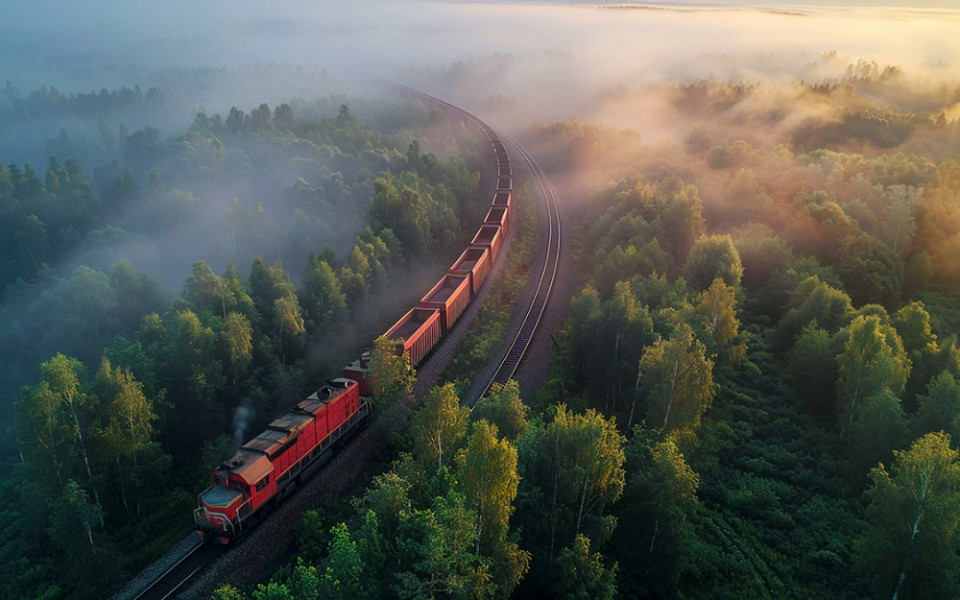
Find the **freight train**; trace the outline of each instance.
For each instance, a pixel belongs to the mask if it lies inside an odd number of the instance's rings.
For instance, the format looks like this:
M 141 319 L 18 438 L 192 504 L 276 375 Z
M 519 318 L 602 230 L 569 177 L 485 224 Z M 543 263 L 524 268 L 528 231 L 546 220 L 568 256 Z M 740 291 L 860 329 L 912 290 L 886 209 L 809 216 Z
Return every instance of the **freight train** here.
M 196 530 L 202 538 L 220 544 L 229 545 L 268 507 L 276 503 L 330 458 L 334 449 L 370 418 L 371 385 L 365 374 L 371 354 L 367 352 L 343 369 L 343 377 L 330 381 L 278 419 L 269 424 L 266 430 L 246 443 L 228 460 L 213 471 L 211 485 L 199 495 L 194 515 Z M 496 187 L 492 204 L 483 223 L 470 244 L 435 286 L 383 335 L 396 343 L 397 354 L 406 353 L 412 366 L 416 367 L 451 329 L 480 290 L 500 252 L 512 211 L 513 193 L 511 164 L 506 149 L 493 129 L 472 115 L 440 100 L 403 88 L 404 92 L 443 112 L 450 118 L 474 127 L 490 146 L 496 166 Z

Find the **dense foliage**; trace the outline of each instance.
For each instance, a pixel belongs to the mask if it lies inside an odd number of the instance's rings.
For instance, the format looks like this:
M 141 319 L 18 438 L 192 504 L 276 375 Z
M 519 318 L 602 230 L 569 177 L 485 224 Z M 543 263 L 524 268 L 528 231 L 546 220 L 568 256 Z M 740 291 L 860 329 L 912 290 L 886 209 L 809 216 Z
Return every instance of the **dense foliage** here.
M 305 545 L 293 549 L 305 559 L 250 592 L 250 598 L 326 598 L 329 590 L 298 588 L 300 568 L 321 572 L 343 562 L 334 546 L 347 529 L 358 549 L 376 547 L 386 554 L 356 556 L 360 577 L 349 592 L 372 597 L 540 597 L 753 598 L 861 597 L 942 598 L 960 594 L 956 574 L 957 434 L 960 412 L 957 289 L 956 241 L 960 238 L 956 123 L 925 113 L 886 114 L 869 104 L 868 94 L 905 94 L 893 74 L 814 90 L 847 110 L 836 119 L 795 124 L 790 146 L 771 147 L 696 129 L 682 145 L 642 146 L 638 137 L 576 122 L 555 123 L 538 131 L 546 159 L 564 180 L 609 178 L 580 211 L 577 249 L 582 287 L 573 299 L 553 377 L 523 409 L 515 384 L 491 394 L 467 416 L 449 385 L 430 392 L 399 448 L 399 458 L 360 498 L 351 517 L 332 516 L 312 533 L 327 540 L 325 549 L 309 555 Z M 761 126 L 747 105 L 754 87 L 705 83 L 673 89 L 677 109 L 705 121 L 737 118 Z M 502 487 L 496 515 L 485 516 L 466 466 L 483 447 Z M 466 525 L 505 517 L 507 538 L 517 545 L 503 558 Z M 417 529 L 415 546 L 401 524 L 426 512 L 445 529 Z M 515 448 L 518 483 L 513 494 L 509 449 L 494 457 L 497 445 Z M 228 586 L 216 591 L 214 598 L 242 598 L 246 593 Z
M 5 216 L 2 252 L 4 391 L 24 382 L 16 407 L 16 426 L 4 434 L 4 447 L 19 450 L 3 463 L 0 556 L 17 569 L 0 584 L 2 597 L 99 597 L 186 534 L 196 492 L 204 486 L 210 470 L 241 442 L 340 368 L 408 303 L 408 278 L 435 275 L 458 254 L 465 237 L 460 221 L 479 222 L 478 178 L 458 155 L 444 161 L 425 151 L 409 132 L 382 133 L 363 125 L 344 104 L 335 116 L 323 117 L 314 109 L 296 113 L 286 104 L 270 109 L 264 103 L 248 115 L 234 108 L 225 119 L 199 114 L 190 130 L 166 140 L 148 126 L 125 139 L 126 167 L 106 165 L 91 179 L 73 158 L 62 164 L 54 157 L 42 182 L 31 167 L 0 166 L 0 203 Z M 131 240 L 150 250 L 144 264 L 167 269 L 159 278 L 122 258 L 104 271 L 94 267 L 115 254 L 128 254 Z M 434 115 L 420 112 L 420 126 L 426 138 L 453 145 Z M 164 286 L 180 264 L 182 287 L 172 300 Z M 3 412 L 9 414 L 15 403 L 5 394 Z M 296 280 L 283 266 L 298 265 Z M 469 161 L 471 137 L 463 136 Z
M 960 194 L 960 126 L 942 112 L 960 100 L 957 90 L 908 90 L 898 69 L 874 73 L 856 68 L 845 81 L 781 87 L 703 82 L 663 87 L 663 104 L 688 125 L 681 143 L 644 144 L 640 136 L 575 121 L 558 122 L 530 132 L 544 163 L 575 192 L 584 181 L 597 185 L 575 214 L 578 289 L 561 332 L 552 377 L 535 398 L 521 398 L 516 382 L 495 390 L 470 410 L 461 405 L 462 390 L 500 336 L 532 245 L 528 241 L 499 298 L 491 296 L 446 382 L 427 393 L 404 435 L 392 439 L 392 462 L 348 506 L 312 511 L 298 525 L 288 564 L 254 589 L 219 588 L 215 599 L 598 597 L 771 598 L 958 597 L 958 555 L 960 395 Z M 3 394 L 19 398 L 0 490 L 0 559 L 13 567 L 0 585 L 3 597 L 95 597 L 175 541 L 211 466 L 258 427 L 385 326 L 380 315 L 416 292 L 417 258 L 452 259 L 462 241 L 460 222 L 478 222 L 471 148 L 444 162 L 423 151 L 409 130 L 364 127 L 346 106 L 326 101 L 197 115 L 189 129 L 169 138 L 149 126 L 118 136 L 109 161 L 89 176 L 79 160 L 51 158 L 42 179 L 31 166 L 0 166 L 1 234 Z M 50 89 L 24 99 L 8 86 L 0 98 L 0 119 L 53 104 L 83 116 L 85 103 L 162 106 L 164 93 L 132 91 L 64 97 Z M 380 338 L 372 351 L 376 409 L 415 405 L 410 364 Z M 405 113 L 422 140 L 441 139 L 436 114 L 414 109 Z
M 948 435 L 956 431 L 960 354 L 956 347 L 957 254 L 952 249 L 960 238 L 957 125 L 933 114 L 909 113 L 895 118 L 870 105 L 867 92 L 908 103 L 896 77 L 817 90 L 840 106 L 860 105 L 835 122 L 807 123 L 793 132 L 792 149 L 730 139 L 734 114 L 750 120 L 761 101 L 757 88 L 707 83 L 674 89 L 675 109 L 703 120 L 682 145 L 659 145 L 655 153 L 630 136 L 571 121 L 540 130 L 541 140 L 566 139 L 571 143 L 546 151 L 556 163 L 594 163 L 593 151 L 628 141 L 605 155 L 602 172 L 612 177 L 585 207 L 580 246 L 584 286 L 573 300 L 562 363 L 536 402 L 541 407 L 560 400 L 598 408 L 625 424 L 640 423 L 629 442 L 625 494 L 612 513 L 620 520 L 607 545 L 593 545 L 609 564 L 618 564 L 616 586 L 623 597 L 864 597 L 871 588 L 878 597 L 940 598 L 958 595 L 952 510 L 960 499 L 953 478 L 957 448 Z M 786 110 L 802 110 L 810 98 L 770 89 L 800 96 Z

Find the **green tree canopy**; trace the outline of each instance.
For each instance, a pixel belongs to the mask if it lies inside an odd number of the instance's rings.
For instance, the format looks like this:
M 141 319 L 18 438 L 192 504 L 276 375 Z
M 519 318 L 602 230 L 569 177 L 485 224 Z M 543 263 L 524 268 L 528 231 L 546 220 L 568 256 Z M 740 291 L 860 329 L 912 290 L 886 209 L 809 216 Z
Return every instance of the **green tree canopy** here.
M 346 298 L 341 287 L 340 282 L 329 264 L 315 255 L 311 254 L 300 294 L 300 302 L 303 307 L 307 330 L 313 334 L 317 334 L 343 317 L 347 313 Z
M 715 348 L 726 349 L 733 341 L 739 333 L 739 321 L 736 316 L 737 308 L 735 288 L 727 284 L 721 279 L 717 277 L 699 296 L 696 311 L 706 319 L 708 332 Z
M 423 401 L 421 407 L 412 417 L 409 432 L 413 442 L 414 454 L 421 463 L 439 469 L 444 465 L 444 457 L 452 458 L 466 433 L 470 410 L 467 406 L 462 406 L 452 383 L 448 383 L 441 387 L 433 387 Z
M 639 364 L 643 396 L 647 404 L 647 420 L 650 425 L 665 432 L 687 428 L 694 428 L 699 425 L 701 416 L 709 407 L 716 392 L 712 375 L 713 361 L 706 357 L 706 350 L 702 343 L 695 339 L 691 330 L 684 326 L 667 339 L 661 339 L 645 350 Z
M 520 397 L 519 385 L 517 381 L 511 379 L 505 385 L 493 384 L 488 394 L 476 403 L 470 415 L 473 421 L 486 420 L 496 426 L 505 439 L 514 442 L 523 435 L 528 426 L 527 417 L 529 410 Z
M 557 592 L 560 597 L 573 600 L 612 600 L 617 593 L 616 580 L 618 566 L 615 562 L 609 569 L 604 565 L 603 556 L 598 552 L 590 553 L 590 539 L 583 535 L 578 534 L 570 546 L 562 550 L 558 558 L 558 570 L 561 575 L 557 585 Z
M 409 355 L 405 353 L 398 353 L 395 343 L 384 336 L 380 336 L 375 340 L 366 374 L 373 388 L 373 400 L 375 405 L 380 408 L 387 407 L 401 400 L 405 401 L 412 396 L 413 386 L 416 379 L 416 374 L 409 362 Z
M 891 326 L 883 324 L 878 316 L 858 316 L 847 328 L 847 340 L 838 359 L 839 373 L 837 386 L 838 414 L 841 421 L 841 434 L 849 444 L 852 438 L 855 420 L 860 417 L 865 405 L 874 401 L 889 403 L 885 398 L 897 398 L 903 390 L 910 372 L 911 362 L 906 356 L 900 338 Z
M 882 464 L 871 472 L 871 485 L 864 497 L 869 503 L 866 512 L 871 527 L 859 544 L 861 566 L 874 576 L 877 593 L 883 597 L 934 598 L 956 597 L 960 592 L 960 558 L 957 553 L 957 530 L 960 525 L 960 463 L 957 450 L 950 447 L 950 436 L 941 432 L 925 435 L 914 442 L 908 451 L 894 451 L 894 460 L 889 472 Z
M 684 271 L 684 277 L 695 290 L 706 290 L 716 278 L 720 278 L 726 285 L 738 288 L 743 271 L 740 257 L 729 235 L 715 235 L 702 237 L 696 241 L 688 256 Z

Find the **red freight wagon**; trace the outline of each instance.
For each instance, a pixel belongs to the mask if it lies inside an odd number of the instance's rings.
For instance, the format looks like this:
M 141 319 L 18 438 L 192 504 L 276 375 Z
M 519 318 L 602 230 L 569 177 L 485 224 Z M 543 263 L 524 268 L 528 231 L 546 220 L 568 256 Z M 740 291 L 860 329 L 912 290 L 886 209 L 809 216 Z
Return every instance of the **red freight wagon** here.
M 408 353 L 411 366 L 415 366 L 420 362 L 439 340 L 441 336 L 441 327 L 439 311 L 435 309 L 413 308 L 388 330 L 385 334 L 387 338 L 398 341 L 398 351 Z
M 469 276 L 472 295 L 476 295 L 483 283 L 490 269 L 490 252 L 485 248 L 468 248 L 461 255 L 448 272 L 450 274 Z
M 496 225 L 487 225 L 485 224 L 481 226 L 471 244 L 474 247 L 487 247 L 490 251 L 490 257 L 491 261 L 495 260 L 498 255 L 499 250 L 502 239 L 500 226 Z
M 498 168 L 502 166 L 510 166 L 509 158 L 505 152 L 503 153 L 496 153 Z
M 424 296 L 418 306 L 419 308 L 436 309 L 440 310 L 441 330 L 445 335 L 454 324 L 471 301 L 470 276 L 451 274 L 447 274 L 428 294 Z
M 488 212 L 485 218 L 484 224 L 499 225 L 504 235 L 507 233 L 507 225 L 509 217 L 509 207 L 492 206 Z
M 497 182 L 497 192 L 509 192 L 512 188 L 512 178 L 500 176 Z
M 498 139 L 492 140 L 492 144 L 496 153 L 506 153 L 505 147 L 502 142 Z
M 496 191 L 492 204 L 492 206 L 497 207 L 510 207 L 512 203 L 512 191 L 506 190 L 508 191 Z
M 498 165 L 498 177 L 512 177 L 512 168 L 508 165 Z

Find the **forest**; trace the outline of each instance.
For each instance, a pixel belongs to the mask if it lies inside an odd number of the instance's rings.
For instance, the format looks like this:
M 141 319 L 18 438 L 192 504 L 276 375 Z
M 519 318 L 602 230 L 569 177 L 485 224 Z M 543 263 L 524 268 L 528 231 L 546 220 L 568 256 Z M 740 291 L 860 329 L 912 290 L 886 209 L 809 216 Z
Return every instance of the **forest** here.
M 546 385 L 524 398 L 517 380 L 495 388 L 472 408 L 461 401 L 502 337 L 524 284 L 536 240 L 533 181 L 515 172 L 518 227 L 506 266 L 438 385 L 417 398 L 415 370 L 379 334 L 430 287 L 467 244 L 490 203 L 480 182 L 490 154 L 474 132 L 415 101 L 344 91 L 321 70 L 279 66 L 167 71 L 171 85 L 120 85 L 79 92 L 46 85 L 0 87 L 0 463 L 0 598 L 107 598 L 190 533 L 192 512 L 214 466 L 372 344 L 374 426 L 401 413 L 409 424 L 388 438 L 349 493 L 325 496 L 291 528 L 292 542 L 260 553 L 273 574 L 253 583 L 218 582 L 205 595 L 213 600 L 576 598 L 960 598 L 960 86 L 871 61 L 853 62 L 833 77 L 676 77 L 579 89 L 549 108 L 499 90 L 537 64 L 560 70 L 575 64 L 565 50 L 528 57 L 507 54 L 405 71 L 412 81 L 505 124 L 541 164 L 561 198 L 573 252 L 573 293 L 561 327 L 550 333 L 553 355 Z M 801 73 L 820 74 L 844 59 L 831 52 L 813 57 Z M 540 120 L 536 109 L 569 110 L 569 118 Z M 297 26 L 278 18 L 270 27 L 296 32 Z
M 88 173 L 76 158 L 51 158 L 44 174 L 29 165 L 0 165 L 3 242 L 3 414 L 10 427 L 3 432 L 1 557 L 14 570 L 0 585 L 0 596 L 12 598 L 100 598 L 185 535 L 184 525 L 212 468 L 278 413 L 306 395 L 352 357 L 410 301 L 409 281 L 429 281 L 460 253 L 473 231 L 460 225 L 481 220 L 486 207 L 478 201 L 477 147 L 423 107 L 395 102 L 363 103 L 378 130 L 362 123 L 347 106 L 322 100 L 311 106 L 256 106 L 249 114 L 234 107 L 225 117 L 198 113 L 191 128 L 167 139 L 148 126 L 118 140 L 124 158 Z M 445 161 L 421 149 L 420 140 L 447 153 Z M 44 104 L 32 93 L 24 105 L 42 112 Z M 180 272 L 179 290 L 168 284 Z
M 802 89 L 707 81 L 669 87 L 668 101 L 694 124 L 682 141 L 649 146 L 638 134 L 579 121 L 554 122 L 527 131 L 530 146 L 557 180 L 587 192 L 577 207 L 576 257 L 579 288 L 562 329 L 551 380 L 534 398 L 521 398 L 516 382 L 494 390 L 471 410 L 461 405 L 455 380 L 432 389 L 412 416 L 408 432 L 393 441 L 393 463 L 352 499 L 325 502 L 303 519 L 282 567 L 270 579 L 245 590 L 226 584 L 211 599 L 615 597 L 685 598 L 944 598 L 959 595 L 960 455 L 955 441 L 960 421 L 960 351 L 957 347 L 960 219 L 960 126 L 937 111 L 908 110 L 930 98 L 905 89 L 900 73 L 860 64 L 844 80 Z M 732 124 L 778 123 L 790 116 L 767 114 L 758 97 L 796 94 L 836 106 L 836 114 L 802 122 L 787 131 L 755 130 L 756 137 L 778 137 L 776 146 L 742 139 Z M 410 401 L 412 373 L 398 370 L 384 402 Z M 941 106 L 960 101 L 960 88 L 940 93 Z

